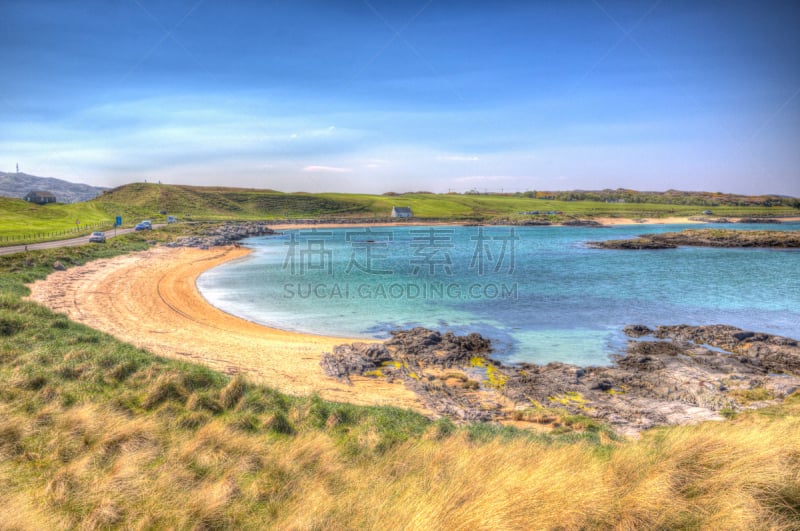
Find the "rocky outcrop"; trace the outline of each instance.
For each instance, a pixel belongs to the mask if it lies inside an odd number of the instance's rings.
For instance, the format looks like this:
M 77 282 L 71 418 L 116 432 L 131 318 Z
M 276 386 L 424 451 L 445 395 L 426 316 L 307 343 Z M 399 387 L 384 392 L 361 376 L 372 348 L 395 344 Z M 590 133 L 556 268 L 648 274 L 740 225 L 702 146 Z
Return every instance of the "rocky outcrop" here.
M 703 229 L 699 230 L 688 230 L 658 234 L 646 234 L 636 239 L 593 242 L 588 243 L 590 247 L 606 249 L 667 249 L 682 246 L 741 248 L 800 248 L 800 231 L 755 231 L 716 229 Z
M 491 342 L 478 334 L 458 336 L 450 332 L 443 334 L 423 327 L 392 332 L 392 337 L 384 343 L 339 345 L 330 353 L 323 354 L 321 366 L 326 375 L 349 382 L 351 376 L 360 375 L 386 378 L 391 381 L 399 380 L 416 392 L 427 407 L 438 414 L 465 421 L 486 421 L 501 417 L 501 410 L 491 396 L 479 391 L 479 383 L 460 372 L 453 374 L 453 378 L 447 378 L 443 370 L 470 368 L 476 359 L 484 359 L 491 351 Z
M 386 341 L 385 346 L 393 351 L 396 357 L 404 361 L 409 361 L 421 366 L 434 367 L 445 369 L 468 363 L 472 357 L 487 355 L 492 351 L 491 342 L 475 332 L 464 336 L 457 336 L 451 332 L 443 333 L 418 327 L 408 330 L 391 332 L 392 337 Z
M 626 240 L 613 240 L 601 242 L 589 242 L 588 245 L 595 248 L 628 250 L 648 250 L 671 249 L 677 248 L 677 245 L 669 242 L 656 240 L 645 237 Z
M 693 326 L 685 325 L 659 326 L 654 334 L 656 338 L 669 339 L 708 345 L 739 355 L 744 362 L 760 367 L 769 372 L 800 374 L 800 344 L 794 339 L 749 331 L 725 325 Z
M 333 348 L 333 354 L 325 354 L 322 359 L 321 365 L 325 374 L 347 383 L 353 383 L 349 380 L 351 375 L 362 375 L 367 372 L 375 370 L 381 363 L 392 360 L 385 346 L 379 343 L 373 344 L 355 343 L 348 345 L 339 345 Z
M 771 218 L 756 218 L 750 217 L 748 218 L 742 218 L 737 221 L 737 223 L 758 224 L 779 224 L 783 222 L 779 219 Z
M 592 220 L 575 219 L 571 220 L 563 221 L 562 225 L 566 226 L 589 227 L 605 227 L 602 223 Z
M 537 219 L 525 219 L 521 220 L 517 220 L 505 221 L 500 220 L 496 221 L 492 221 L 491 224 L 496 225 L 502 225 L 525 226 L 549 226 L 553 224 L 550 221 Z
M 638 338 L 644 336 L 653 334 L 653 330 L 648 327 L 644 325 L 638 324 L 633 325 L 628 325 L 623 328 L 623 332 L 629 337 Z
M 347 381 L 353 376 L 366 376 L 400 381 L 416 392 L 427 406 L 438 414 L 465 421 L 523 419 L 531 422 L 552 423 L 565 416 L 578 415 L 603 421 L 621 433 L 629 434 L 658 425 L 678 424 L 721 418 L 721 411 L 734 411 L 772 403 L 800 389 L 800 347 L 795 339 L 742 330 L 731 326 L 661 326 L 654 330 L 643 325 L 630 325 L 623 330 L 632 338 L 624 354 L 617 356 L 612 365 L 604 367 L 582 367 L 564 363 L 504 365 L 491 357 L 491 342 L 477 334 L 462 336 L 419 328 L 393 332 L 392 337 L 384 343 L 342 345 L 323 355 L 321 365 L 327 375 Z
M 276 233 L 265 224 L 260 222 L 243 222 L 239 223 L 228 222 L 202 231 L 196 235 L 182 237 L 173 242 L 164 244 L 169 247 L 188 247 L 207 248 L 217 246 L 224 246 L 233 244 L 243 239 L 250 237 L 276 234 Z

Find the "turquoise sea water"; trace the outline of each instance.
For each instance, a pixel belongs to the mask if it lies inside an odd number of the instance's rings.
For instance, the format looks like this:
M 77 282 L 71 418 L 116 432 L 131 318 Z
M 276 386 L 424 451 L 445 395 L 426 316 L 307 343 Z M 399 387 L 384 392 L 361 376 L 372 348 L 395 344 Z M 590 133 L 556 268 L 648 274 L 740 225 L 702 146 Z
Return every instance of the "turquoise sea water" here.
M 245 258 L 208 271 L 197 280 L 200 291 L 215 306 L 235 315 L 277 328 L 345 337 L 382 338 L 393 328 L 419 325 L 444 330 L 480 332 L 494 341 L 498 358 L 534 362 L 564 361 L 580 364 L 608 364 L 610 354 L 623 348 L 625 341 L 620 329 L 628 324 L 729 324 L 748 329 L 800 338 L 800 251 L 786 250 L 685 248 L 653 251 L 613 251 L 587 248 L 586 241 L 635 237 L 640 234 L 698 228 L 684 225 L 636 226 L 602 228 L 536 227 L 388 227 L 287 231 L 283 235 L 245 240 L 254 253 Z M 800 224 L 771 225 L 720 225 L 719 228 L 799 230 Z

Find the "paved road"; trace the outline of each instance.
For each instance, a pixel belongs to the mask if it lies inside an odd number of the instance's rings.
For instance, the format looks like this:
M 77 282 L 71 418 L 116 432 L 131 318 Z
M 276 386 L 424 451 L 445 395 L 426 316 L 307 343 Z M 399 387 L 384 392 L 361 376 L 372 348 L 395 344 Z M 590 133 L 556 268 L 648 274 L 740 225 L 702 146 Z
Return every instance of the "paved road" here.
M 0 255 L 12 254 L 29 250 L 36 250 L 76 246 L 88 244 L 90 235 L 62 240 L 58 240 L 32 244 L 0 247 Z M 116 229 L 116 235 L 120 235 L 133 232 L 135 228 Z M 110 229 L 105 231 L 107 239 L 113 238 L 115 234 L 115 229 Z M 163 227 L 165 224 L 154 224 L 153 227 L 156 228 Z

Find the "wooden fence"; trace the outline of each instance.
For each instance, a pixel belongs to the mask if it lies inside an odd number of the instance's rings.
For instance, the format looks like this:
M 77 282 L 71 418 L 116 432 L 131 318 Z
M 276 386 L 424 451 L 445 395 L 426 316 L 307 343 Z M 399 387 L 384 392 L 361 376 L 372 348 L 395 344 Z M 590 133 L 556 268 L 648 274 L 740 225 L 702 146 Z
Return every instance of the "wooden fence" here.
M 103 222 L 92 224 L 82 224 L 73 228 L 56 231 L 36 231 L 23 234 L 11 235 L 0 235 L 0 245 L 5 246 L 27 244 L 79 237 L 94 231 L 111 230 L 114 226 L 114 222 Z

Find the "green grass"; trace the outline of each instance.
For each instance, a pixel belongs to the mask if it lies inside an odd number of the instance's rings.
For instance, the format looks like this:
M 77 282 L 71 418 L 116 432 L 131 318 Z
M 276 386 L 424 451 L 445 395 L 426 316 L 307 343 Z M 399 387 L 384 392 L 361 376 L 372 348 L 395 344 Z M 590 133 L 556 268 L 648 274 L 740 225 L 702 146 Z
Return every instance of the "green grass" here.
M 133 183 L 116 189 L 88 202 L 72 204 L 33 205 L 17 199 L 0 198 L 0 245 L 37 241 L 58 239 L 75 234 L 75 219 L 80 220 L 81 226 L 103 224 L 109 227 L 117 216 L 122 216 L 124 226 L 131 226 L 143 219 L 165 222 L 164 211 L 183 220 L 244 220 L 374 218 L 389 218 L 392 206 L 410 206 L 417 218 L 460 221 L 473 220 L 517 220 L 531 217 L 518 213 L 527 211 L 562 212 L 558 216 L 539 215 L 540 219 L 559 221 L 567 218 L 606 217 L 634 218 L 700 215 L 706 207 L 655 203 L 608 203 L 600 201 L 563 201 L 536 199 L 520 196 L 436 194 L 407 194 L 396 196 L 330 193 L 315 194 L 297 193 L 289 194 L 265 190 L 213 187 L 202 187 Z M 800 210 L 784 206 L 717 206 L 712 209 L 718 216 L 784 216 L 800 214 Z M 88 228 L 78 232 L 84 234 L 93 229 Z
M 71 204 L 56 204 L 38 205 L 29 203 L 23 200 L 0 197 L 0 245 L 23 243 L 20 239 L 24 237 L 41 241 L 66 238 L 91 232 L 96 227 L 107 227 L 113 224 L 114 218 L 110 216 L 100 203 L 93 201 Z

